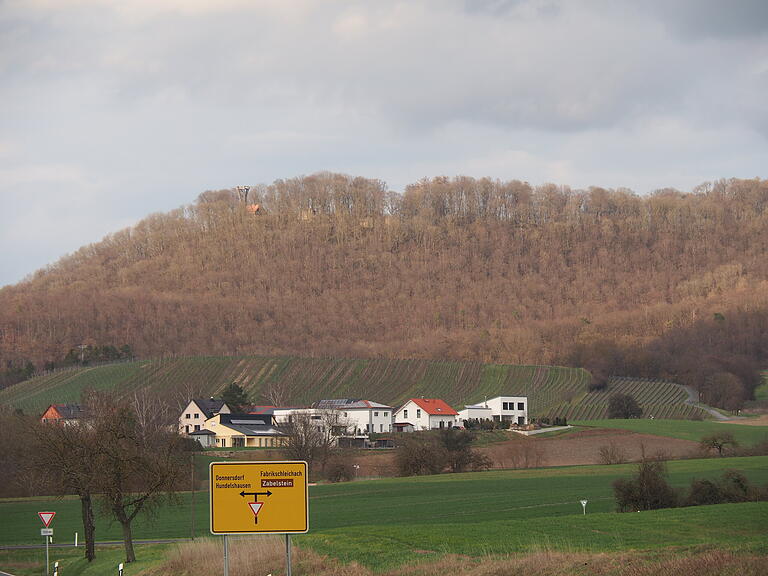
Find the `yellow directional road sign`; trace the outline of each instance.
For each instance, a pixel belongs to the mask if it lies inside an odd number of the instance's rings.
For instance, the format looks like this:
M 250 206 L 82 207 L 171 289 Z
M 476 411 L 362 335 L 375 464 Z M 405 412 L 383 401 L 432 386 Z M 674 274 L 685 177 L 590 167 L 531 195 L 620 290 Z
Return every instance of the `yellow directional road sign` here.
M 277 533 L 303 533 L 308 531 L 308 508 L 307 463 L 303 461 L 249 461 L 245 462 L 215 462 L 210 464 L 210 532 L 216 534 Z

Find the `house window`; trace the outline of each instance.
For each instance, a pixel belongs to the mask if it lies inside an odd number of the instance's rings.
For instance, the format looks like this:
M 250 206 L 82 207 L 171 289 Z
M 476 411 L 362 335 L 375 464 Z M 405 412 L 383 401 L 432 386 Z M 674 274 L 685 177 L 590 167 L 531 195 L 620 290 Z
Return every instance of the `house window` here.
M 379 413 L 378 412 L 374 412 L 374 417 L 378 417 L 379 415 Z
M 518 410 L 523 410 L 525 409 L 524 404 L 525 403 L 521 402 L 519 403 L 518 404 Z
M 383 432 L 383 424 L 380 424 L 380 432 Z
M 200 425 L 194 425 L 194 429 L 195 431 L 199 431 L 200 429 Z
M 190 430 L 189 428 L 190 428 L 188 424 L 186 427 L 185 425 L 185 432 L 188 434 Z
M 503 402 L 502 409 L 504 410 L 508 410 L 508 404 L 507 402 Z
M 404 410 L 403 412 L 403 416 L 404 418 L 408 418 L 408 410 Z
M 345 418 L 348 417 L 348 413 L 346 412 L 344 412 L 344 416 Z
M 191 416 L 188 412 L 186 415 L 185 413 L 185 418 L 188 419 L 192 418 L 191 417 Z
M 244 447 L 245 445 L 245 438 L 243 437 L 233 437 L 233 447 Z
M 421 416 L 421 409 L 417 409 L 416 414 L 416 418 L 420 418 Z
M 313 420 L 320 420 L 321 418 L 321 416 L 319 415 L 313 415 L 309 417 Z
M 199 419 L 199 413 L 195 413 L 194 416 L 195 419 Z
M 384 412 L 383 415 L 385 417 L 389 416 L 388 415 L 388 412 Z

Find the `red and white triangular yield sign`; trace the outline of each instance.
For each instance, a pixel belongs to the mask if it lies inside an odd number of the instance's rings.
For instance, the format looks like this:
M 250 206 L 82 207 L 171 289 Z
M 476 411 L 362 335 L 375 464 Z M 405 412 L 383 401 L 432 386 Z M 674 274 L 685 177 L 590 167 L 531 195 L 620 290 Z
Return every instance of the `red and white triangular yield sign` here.
M 262 502 L 249 502 L 248 504 L 252 511 L 255 517 L 256 516 L 257 517 L 259 512 L 262 507 L 264 503 Z
M 49 527 L 50 524 L 53 518 L 56 514 L 56 512 L 38 512 L 38 514 L 40 518 L 44 524 L 46 528 Z

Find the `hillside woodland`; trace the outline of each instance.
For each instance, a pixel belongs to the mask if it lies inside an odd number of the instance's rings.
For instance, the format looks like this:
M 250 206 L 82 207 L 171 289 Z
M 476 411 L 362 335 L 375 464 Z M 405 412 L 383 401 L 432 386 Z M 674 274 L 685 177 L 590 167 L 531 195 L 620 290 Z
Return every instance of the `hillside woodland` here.
M 734 409 L 751 396 L 760 363 L 768 358 L 768 180 L 724 180 L 699 186 L 690 194 L 667 188 L 643 197 L 624 189 L 573 190 L 566 187 L 463 177 L 424 179 L 395 194 L 381 180 L 322 173 L 252 188 L 247 198 L 235 190 L 206 191 L 192 204 L 166 214 L 156 214 L 80 250 L 18 284 L 0 290 L 0 360 L 10 369 L 62 360 L 77 345 L 129 347 L 139 357 L 185 354 L 272 354 L 351 357 L 432 358 L 525 364 L 559 364 L 589 368 L 596 386 L 612 374 L 674 379 L 700 388 L 707 403 Z

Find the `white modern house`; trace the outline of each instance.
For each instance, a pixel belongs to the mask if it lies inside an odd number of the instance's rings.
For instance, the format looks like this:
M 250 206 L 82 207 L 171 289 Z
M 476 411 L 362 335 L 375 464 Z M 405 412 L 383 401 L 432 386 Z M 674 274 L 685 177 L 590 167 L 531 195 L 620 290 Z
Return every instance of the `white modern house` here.
M 459 414 L 442 399 L 412 398 L 394 412 L 394 425 L 396 430 L 410 430 L 409 426 L 415 431 L 452 428 L 460 425 Z
M 368 400 L 358 399 L 328 399 L 317 402 L 313 407 L 322 410 L 332 410 L 340 412 L 340 420 L 347 424 L 347 435 L 366 435 L 372 433 L 387 433 L 392 432 L 393 408 L 389 406 Z
M 223 400 L 212 398 L 196 398 L 191 400 L 179 417 L 179 433 L 188 435 L 192 433 L 203 429 L 205 421 L 216 414 L 228 414 L 232 411 Z
M 528 399 L 524 396 L 499 396 L 480 403 L 472 405 L 467 405 L 464 410 L 458 411 L 460 421 L 477 419 L 480 420 L 489 420 L 507 422 L 512 422 L 518 425 L 524 425 L 528 424 Z

